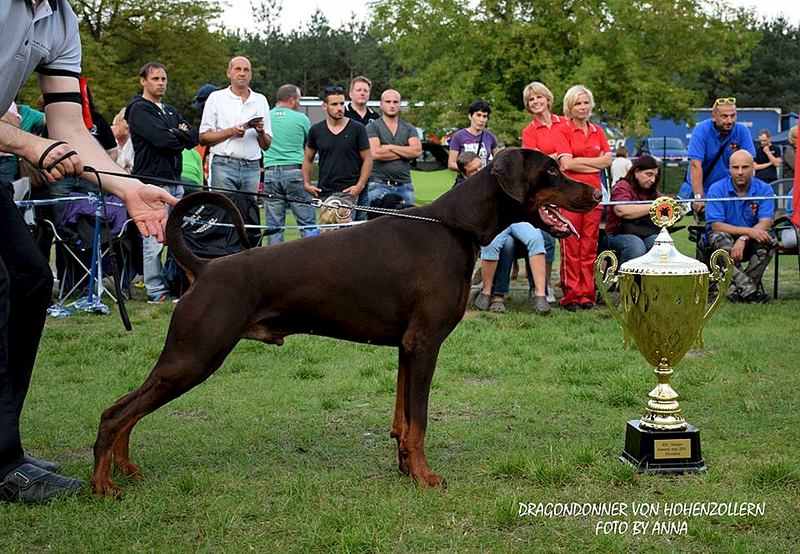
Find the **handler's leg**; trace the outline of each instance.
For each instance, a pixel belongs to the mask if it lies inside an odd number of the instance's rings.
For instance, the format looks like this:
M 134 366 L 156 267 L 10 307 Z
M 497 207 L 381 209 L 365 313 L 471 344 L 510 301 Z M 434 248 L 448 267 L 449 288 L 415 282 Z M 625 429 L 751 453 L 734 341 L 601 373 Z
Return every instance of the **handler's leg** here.
M 75 491 L 83 485 L 82 481 L 57 475 L 25 461 L 19 433 L 19 421 L 27 392 L 52 290 L 52 274 L 6 188 L 0 182 L 0 500 L 26 502 L 46 501 L 60 494 Z

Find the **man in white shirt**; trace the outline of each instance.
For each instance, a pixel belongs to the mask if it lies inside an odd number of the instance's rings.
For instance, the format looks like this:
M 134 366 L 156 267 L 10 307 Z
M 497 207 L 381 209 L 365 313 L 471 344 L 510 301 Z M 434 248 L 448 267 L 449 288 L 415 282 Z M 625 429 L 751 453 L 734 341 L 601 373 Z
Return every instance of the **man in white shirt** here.
M 212 155 L 210 170 L 212 188 L 256 193 L 258 189 L 262 151 L 269 148 L 272 138 L 268 103 L 265 96 L 248 88 L 252 77 L 251 63 L 245 57 L 235 57 L 229 61 L 227 75 L 230 80 L 230 86 L 210 94 L 206 102 L 199 130 L 201 144 L 210 146 Z

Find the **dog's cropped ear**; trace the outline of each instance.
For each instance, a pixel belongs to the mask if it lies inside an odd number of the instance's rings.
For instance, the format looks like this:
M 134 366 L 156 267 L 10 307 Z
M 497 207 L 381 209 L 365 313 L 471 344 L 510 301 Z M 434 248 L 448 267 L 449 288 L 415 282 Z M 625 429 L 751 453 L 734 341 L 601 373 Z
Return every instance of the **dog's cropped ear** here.
M 504 192 L 510 197 L 520 203 L 524 203 L 529 190 L 529 186 L 527 173 L 525 169 L 524 150 L 520 148 L 508 148 L 500 152 L 494 159 L 492 163 L 491 173 L 497 180 Z

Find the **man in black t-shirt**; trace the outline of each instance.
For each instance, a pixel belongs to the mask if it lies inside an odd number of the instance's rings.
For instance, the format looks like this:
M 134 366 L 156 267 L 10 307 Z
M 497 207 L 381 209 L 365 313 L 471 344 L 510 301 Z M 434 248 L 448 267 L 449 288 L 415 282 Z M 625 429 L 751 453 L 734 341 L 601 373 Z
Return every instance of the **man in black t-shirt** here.
M 361 124 L 344 116 L 344 90 L 337 86 L 325 87 L 323 94 L 323 107 L 326 113 L 326 119 L 312 126 L 308 135 L 302 168 L 304 187 L 309 193 L 316 197 L 326 198 L 334 193 L 342 193 L 352 196 L 354 206 L 359 195 L 366 185 L 372 168 L 370 149 L 366 128 Z M 319 175 L 317 187 L 311 181 L 313 160 L 318 151 L 319 155 Z
M 777 180 L 777 167 L 781 165 L 781 159 L 777 150 L 771 143 L 771 133 L 766 129 L 762 129 L 758 135 L 760 144 L 756 149 L 756 154 L 754 159 L 756 172 L 755 177 L 767 183 Z

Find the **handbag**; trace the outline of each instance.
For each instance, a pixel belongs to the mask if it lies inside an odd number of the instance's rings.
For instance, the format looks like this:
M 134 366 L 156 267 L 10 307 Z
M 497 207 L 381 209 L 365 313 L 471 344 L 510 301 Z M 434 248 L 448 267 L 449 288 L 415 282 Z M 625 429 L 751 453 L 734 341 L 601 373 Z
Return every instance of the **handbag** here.
M 630 234 L 641 238 L 645 238 L 653 234 L 657 234 L 660 230 L 652 221 L 648 215 L 635 219 L 620 219 L 620 234 Z

